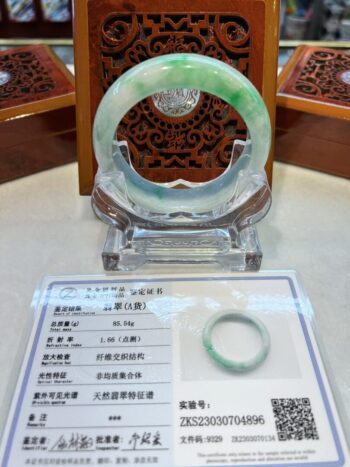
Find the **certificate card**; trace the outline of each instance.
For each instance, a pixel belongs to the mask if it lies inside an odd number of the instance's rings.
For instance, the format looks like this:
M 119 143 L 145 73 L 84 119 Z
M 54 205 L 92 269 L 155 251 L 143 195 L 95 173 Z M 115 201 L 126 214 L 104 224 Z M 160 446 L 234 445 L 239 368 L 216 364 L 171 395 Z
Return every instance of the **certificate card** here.
M 333 394 L 315 337 L 313 313 L 295 272 L 275 271 L 238 274 L 157 276 L 65 276 L 45 278 L 40 289 L 33 328 L 15 389 L 1 444 L 1 467 L 44 466 L 160 466 L 164 467 L 215 466 L 349 466 L 348 449 Z M 223 366 L 204 344 L 203 334 L 209 322 L 219 313 L 249 316 L 250 322 L 228 319 L 213 327 L 211 338 L 216 352 L 230 361 L 249 361 L 261 347 L 261 336 L 252 324 L 259 322 L 265 331 L 265 342 L 270 342 L 262 360 L 244 372 Z

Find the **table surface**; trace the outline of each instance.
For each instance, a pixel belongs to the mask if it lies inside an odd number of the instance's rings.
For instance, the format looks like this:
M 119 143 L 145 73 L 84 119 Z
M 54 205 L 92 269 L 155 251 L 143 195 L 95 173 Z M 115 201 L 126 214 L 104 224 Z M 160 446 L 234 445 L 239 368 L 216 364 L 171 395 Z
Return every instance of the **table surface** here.
M 23 335 L 31 313 L 30 304 L 35 289 L 44 275 L 103 273 L 100 255 L 108 227 L 95 218 L 90 207 L 90 198 L 78 196 L 78 176 L 76 163 L 0 185 L 0 250 L 1 266 L 0 271 L 1 315 L 0 338 L 0 398 L 3 402 L 1 417 L 6 411 L 11 390 L 7 387 L 13 383 L 13 369 L 17 366 L 23 345 Z M 280 163 L 274 163 L 273 204 L 270 213 L 259 225 L 259 233 L 264 253 L 262 269 L 294 269 L 299 272 L 314 309 L 319 336 L 340 397 L 348 433 L 350 426 L 350 281 L 350 182 L 344 179 Z M 182 272 L 182 266 L 158 267 L 155 272 Z M 206 265 L 200 271 L 205 272 L 216 269 Z M 146 273 L 155 270 L 149 266 L 140 273 Z

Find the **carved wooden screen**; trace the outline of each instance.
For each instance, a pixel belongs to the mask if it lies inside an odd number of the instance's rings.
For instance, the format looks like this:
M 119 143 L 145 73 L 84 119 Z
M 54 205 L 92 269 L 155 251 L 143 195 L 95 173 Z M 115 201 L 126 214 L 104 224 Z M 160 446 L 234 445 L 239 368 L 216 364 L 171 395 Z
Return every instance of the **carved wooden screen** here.
M 350 54 L 346 51 L 310 47 L 304 49 L 304 51 L 289 77 L 279 88 L 279 94 L 295 96 L 305 99 L 344 106 L 350 106 Z
M 328 49 L 303 45 L 297 48 L 279 75 L 277 93 L 276 150 L 276 159 L 339 176 L 350 178 L 350 54 L 345 50 Z
M 185 3 L 179 0 L 170 2 L 138 0 L 128 3 L 117 0 L 87 1 L 86 10 L 77 0 L 75 25 L 76 59 L 78 67 L 78 113 L 84 121 L 88 116 L 83 96 L 89 95 L 89 116 L 91 125 L 99 103 L 107 89 L 120 75 L 133 66 L 149 58 L 163 54 L 189 52 L 202 54 L 217 58 L 238 69 L 248 77 L 266 99 L 265 65 L 266 61 L 265 45 L 270 47 L 267 55 L 269 67 L 274 67 L 277 47 L 270 39 L 277 39 L 278 2 L 274 0 L 269 3 L 261 0 L 227 0 L 207 2 L 197 0 L 191 1 L 191 12 Z M 242 120 L 227 104 L 212 95 L 191 90 L 177 92 L 176 97 L 180 104 L 174 113 L 169 95 L 151 96 L 138 104 L 128 112 L 118 128 L 118 140 L 127 140 L 133 165 L 143 177 L 160 182 L 172 181 L 179 178 L 200 182 L 215 178 L 223 172 L 229 163 L 234 139 L 246 139 L 246 129 Z M 270 115 L 274 118 L 274 69 L 269 94 Z M 88 74 L 88 90 L 84 83 L 83 68 Z M 81 180 L 87 168 L 80 166 Z M 81 153 L 87 142 L 80 141 Z M 80 37 L 87 32 L 88 42 Z M 87 21 L 83 19 L 83 12 L 87 13 Z M 81 192 L 86 191 L 81 182 Z M 97 163 L 93 160 L 93 171 Z M 82 48 L 88 44 L 88 51 Z
M 74 87 L 57 66 L 57 61 L 48 50 L 45 46 L 31 46 L 22 48 L 8 50 L 0 53 L 0 110 L 25 104 L 30 104 L 34 102 L 52 98 L 74 92 Z

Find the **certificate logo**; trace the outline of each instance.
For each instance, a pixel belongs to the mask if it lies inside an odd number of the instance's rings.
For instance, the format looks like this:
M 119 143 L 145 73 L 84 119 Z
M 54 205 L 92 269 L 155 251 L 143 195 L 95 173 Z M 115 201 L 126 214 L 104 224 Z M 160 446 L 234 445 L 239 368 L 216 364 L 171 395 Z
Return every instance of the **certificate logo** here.
M 76 288 L 72 287 L 67 287 L 62 289 L 61 289 L 59 293 L 59 297 L 64 300 L 72 300 L 76 298 L 78 294 L 78 290 Z

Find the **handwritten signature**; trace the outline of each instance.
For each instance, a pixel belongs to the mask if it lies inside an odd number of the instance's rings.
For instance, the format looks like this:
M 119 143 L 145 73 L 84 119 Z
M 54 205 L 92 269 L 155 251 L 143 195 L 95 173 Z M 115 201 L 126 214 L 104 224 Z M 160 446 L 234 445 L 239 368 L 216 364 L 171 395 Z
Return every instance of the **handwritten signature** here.
M 87 435 L 77 433 L 73 433 L 67 437 L 65 435 L 61 435 L 51 448 L 50 451 L 76 451 L 93 450 L 94 446 L 94 442 L 93 438 Z

